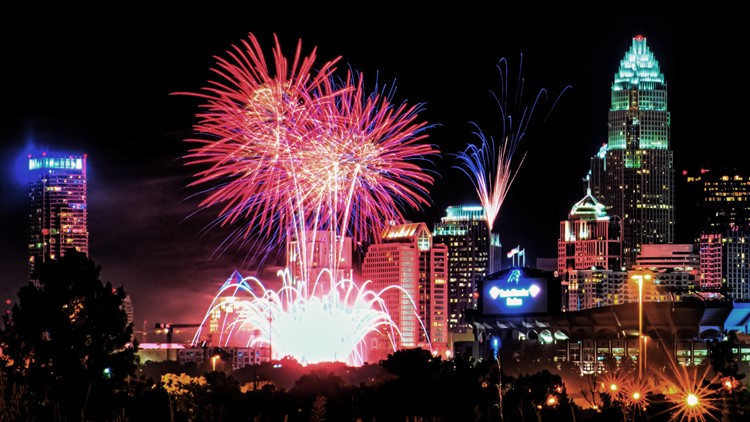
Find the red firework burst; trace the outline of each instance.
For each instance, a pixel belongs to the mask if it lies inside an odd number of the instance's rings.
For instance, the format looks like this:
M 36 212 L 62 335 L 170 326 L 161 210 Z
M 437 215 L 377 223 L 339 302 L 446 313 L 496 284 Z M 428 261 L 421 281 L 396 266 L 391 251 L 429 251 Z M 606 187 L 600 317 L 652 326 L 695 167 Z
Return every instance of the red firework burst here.
M 417 207 L 428 204 L 426 186 L 434 181 L 416 162 L 439 152 L 433 146 L 417 143 L 425 138 L 425 124 L 417 121 L 419 107 L 392 104 L 389 97 L 376 93 L 369 95 L 364 92 L 362 78 L 354 78 L 350 72 L 343 83 L 334 83 L 335 60 L 327 62 L 318 70 L 314 70 L 315 50 L 303 59 L 300 40 L 291 67 L 281 52 L 279 41 L 275 36 L 274 60 L 275 74 L 270 71 L 257 40 L 251 33 L 248 39 L 228 52 L 229 59 L 218 58 L 218 69 L 213 69 L 223 82 L 210 82 L 202 93 L 186 93 L 206 100 L 194 129 L 200 138 L 187 140 L 200 144 L 186 155 L 187 164 L 208 167 L 194 174 L 196 178 L 189 186 L 211 185 L 199 208 L 220 207 L 216 225 L 241 224 L 243 228 L 234 232 L 237 240 L 244 240 L 256 231 L 279 243 L 306 230 L 326 230 L 353 237 L 355 241 L 364 240 L 390 221 L 403 222 L 402 206 Z

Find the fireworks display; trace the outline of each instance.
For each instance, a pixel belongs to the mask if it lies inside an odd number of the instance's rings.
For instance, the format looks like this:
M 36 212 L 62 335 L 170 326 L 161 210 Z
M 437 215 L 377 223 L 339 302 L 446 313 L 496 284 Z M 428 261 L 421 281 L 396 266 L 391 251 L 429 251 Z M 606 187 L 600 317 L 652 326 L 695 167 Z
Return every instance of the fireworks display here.
M 417 121 L 418 107 L 391 104 L 390 98 L 377 92 L 369 95 L 364 91 L 362 78 L 350 73 L 342 81 L 333 77 L 335 61 L 325 63 L 320 70 L 313 72 L 314 52 L 302 60 L 300 44 L 291 68 L 283 56 L 277 38 L 274 52 L 276 73 L 271 75 L 256 38 L 250 34 L 250 42 L 243 42 L 246 51 L 236 46 L 231 56 L 235 61 L 220 59 L 217 73 L 225 78 L 225 82 L 213 82 L 203 93 L 193 94 L 207 101 L 194 129 L 203 138 L 187 140 L 201 145 L 186 156 L 188 165 L 200 165 L 208 168 L 198 172 L 192 185 L 213 185 L 199 207 L 221 207 L 218 219 L 221 225 L 239 223 L 245 228 L 236 234 L 242 237 L 258 234 L 269 240 L 285 241 L 288 236 L 296 236 L 305 230 L 330 230 L 339 235 L 347 234 L 357 242 L 379 234 L 386 221 L 403 221 L 402 206 L 418 207 L 429 204 L 426 189 L 434 181 L 418 164 L 439 152 L 431 145 L 418 143 L 427 136 L 423 130 L 427 124 Z
M 403 207 L 417 208 L 429 204 L 426 188 L 434 181 L 419 164 L 440 152 L 432 145 L 424 144 L 426 124 L 417 120 L 420 107 L 392 104 L 391 96 L 376 92 L 366 94 L 362 75 L 349 71 L 344 79 L 334 77 L 336 58 L 315 69 L 315 49 L 305 58 L 299 41 L 291 66 L 284 57 L 277 37 L 273 51 L 275 73 L 269 69 L 258 41 L 251 33 L 248 39 L 228 52 L 229 59 L 219 58 L 216 73 L 221 78 L 199 93 L 185 93 L 205 100 L 194 129 L 200 137 L 186 141 L 200 144 L 185 156 L 187 164 L 203 166 L 190 186 L 208 186 L 199 209 L 219 208 L 214 226 L 238 225 L 225 244 L 260 239 L 273 249 L 291 242 L 295 250 L 289 251 L 303 263 L 300 279 L 285 280 L 279 292 L 265 290 L 248 301 L 241 324 L 253 324 L 263 332 L 270 312 L 274 328 L 254 339 L 272 344 L 274 356 L 294 355 L 308 362 L 331 361 L 359 362 L 362 334 L 389 324 L 387 310 L 379 307 L 378 295 L 365 289 L 366 283 L 357 288 L 351 280 L 337 280 L 338 268 L 346 237 L 357 243 L 376 238 L 386 224 L 404 222 Z M 311 258 L 307 246 L 316 243 L 306 236 L 323 232 L 338 245 L 315 265 L 328 269 L 327 289 L 312 289 L 320 280 L 309 280 Z M 326 352 L 311 350 L 313 342 L 337 343 Z M 291 346 L 302 337 L 307 339 L 304 347 Z
M 488 227 L 492 230 L 506 196 L 526 156 L 525 152 L 518 157 L 517 150 L 525 138 L 536 110 L 547 98 L 547 89 L 541 89 L 530 105 L 524 105 L 524 80 L 521 76 L 522 62 L 519 68 L 519 78 L 515 95 L 510 95 L 509 86 L 508 60 L 502 58 L 497 66 L 500 74 L 501 86 L 501 94 L 495 97 L 500 110 L 502 134 L 500 146 L 496 146 L 494 137 L 488 136 L 474 123 L 476 129 L 474 133 L 480 140 L 479 146 L 470 143 L 466 149 L 457 155 L 460 169 L 469 177 L 474 185 L 480 201 L 486 212 Z M 562 95 L 570 86 L 566 86 L 549 109 L 547 117 Z M 515 102 L 509 104 L 509 97 Z
M 223 346 L 231 344 L 254 348 L 272 345 L 271 354 L 277 358 L 293 355 L 301 364 L 341 361 L 353 366 L 360 366 L 365 362 L 366 352 L 363 347 L 366 336 L 373 333 L 390 333 L 399 334 L 398 329 L 389 315 L 381 297 L 384 291 L 376 292 L 368 289 L 369 281 L 359 286 L 349 279 L 339 280 L 334 288 L 323 293 L 308 295 L 303 284 L 293 283 L 287 270 L 282 270 L 279 275 L 283 280 L 283 287 L 277 291 L 267 289 L 261 281 L 254 277 L 243 278 L 237 271 L 224 284 L 215 297 L 200 326 L 207 327 L 215 319 L 219 336 L 218 343 Z M 201 328 L 196 333 L 192 343 L 198 344 L 203 333 Z M 395 285 L 392 289 L 401 289 Z

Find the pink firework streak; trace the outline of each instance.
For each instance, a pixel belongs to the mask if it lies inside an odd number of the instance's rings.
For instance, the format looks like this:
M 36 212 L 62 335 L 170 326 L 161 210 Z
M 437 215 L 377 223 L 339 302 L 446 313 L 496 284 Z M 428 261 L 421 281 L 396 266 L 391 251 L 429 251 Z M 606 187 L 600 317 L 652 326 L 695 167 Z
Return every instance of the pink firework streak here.
M 482 141 L 479 146 L 470 144 L 466 149 L 457 155 L 460 162 L 459 167 L 472 181 L 486 214 L 488 227 L 492 230 L 506 196 L 526 156 L 526 151 L 520 157 L 516 157 L 517 150 L 526 136 L 534 113 L 541 100 L 547 100 L 547 89 L 541 89 L 531 105 L 523 105 L 524 80 L 521 76 L 522 55 L 517 88 L 512 109 L 508 106 L 508 61 L 502 58 L 497 66 L 500 73 L 502 91 L 500 97 L 495 96 L 501 115 L 502 130 L 500 147 L 495 147 L 494 137 L 488 137 L 473 123 L 477 130 L 474 134 Z M 566 86 L 550 108 L 544 120 L 548 117 L 562 95 L 571 86 Z M 515 117 L 512 113 L 517 107 L 519 113 Z
M 250 40 L 229 52 L 231 60 L 218 59 L 219 69 L 215 71 L 225 82 L 214 82 L 200 94 L 191 94 L 206 100 L 194 130 L 205 138 L 187 140 L 201 144 L 185 157 L 188 164 L 209 167 L 198 172 L 191 186 L 208 184 L 207 197 L 200 203 L 199 208 L 220 207 L 216 226 L 240 224 L 241 228 L 233 232 L 234 240 L 243 242 L 253 235 L 265 238 L 270 247 L 278 247 L 291 241 L 300 262 L 311 265 L 308 234 L 326 233 L 337 244 L 332 253 L 315 263 L 328 269 L 328 288 L 317 288 L 320 280 L 309 280 L 310 268 L 302 268 L 302 280 L 285 281 L 279 292 L 268 291 L 252 299 L 247 308 L 273 309 L 273 336 L 262 337 L 274 346 L 273 356 L 284 356 L 276 346 L 300 337 L 302 333 L 322 340 L 338 330 L 338 343 L 351 345 L 350 350 L 312 356 L 299 350 L 289 353 L 309 363 L 319 361 L 357 361 L 359 343 L 365 339 L 351 332 L 378 331 L 390 319 L 375 293 L 352 286 L 336 279 L 346 237 L 358 243 L 376 238 L 386 224 L 404 222 L 401 206 L 419 207 L 429 205 L 426 187 L 434 181 L 418 164 L 439 152 L 434 146 L 420 143 L 425 137 L 426 124 L 417 121 L 419 107 L 392 104 L 389 97 L 379 93 L 365 94 L 361 74 L 356 79 L 350 71 L 342 82 L 334 82 L 335 60 L 324 64 L 320 70 L 313 71 L 315 52 L 302 60 L 300 41 L 292 66 L 288 66 L 276 37 L 274 52 L 276 74 L 270 72 L 256 38 L 251 33 Z M 347 326 L 332 330 L 332 320 L 349 319 Z M 283 324 L 287 320 L 295 320 L 300 324 Z

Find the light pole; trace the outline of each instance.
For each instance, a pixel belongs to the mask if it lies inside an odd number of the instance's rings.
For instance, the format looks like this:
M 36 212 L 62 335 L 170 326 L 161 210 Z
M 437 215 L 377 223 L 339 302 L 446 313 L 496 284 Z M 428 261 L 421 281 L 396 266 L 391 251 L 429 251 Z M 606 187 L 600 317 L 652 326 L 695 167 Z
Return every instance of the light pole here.
M 630 277 L 638 282 L 638 322 L 639 326 L 638 333 L 638 346 L 639 354 L 638 358 L 639 368 L 638 379 L 641 380 L 644 367 L 644 361 L 643 361 L 645 341 L 643 339 L 643 284 L 644 280 L 651 280 L 651 275 L 647 273 L 643 274 L 635 274 Z
M 645 371 L 648 371 L 647 367 L 648 351 L 647 349 L 648 345 L 648 341 L 647 343 L 648 336 L 646 335 L 642 335 L 642 344 L 644 352 L 644 357 L 643 362 Z

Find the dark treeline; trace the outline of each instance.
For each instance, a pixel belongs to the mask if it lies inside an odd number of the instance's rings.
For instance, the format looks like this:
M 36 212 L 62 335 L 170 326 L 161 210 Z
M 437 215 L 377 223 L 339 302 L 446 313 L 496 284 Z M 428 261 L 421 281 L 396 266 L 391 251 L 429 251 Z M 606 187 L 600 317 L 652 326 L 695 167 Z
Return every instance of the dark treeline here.
M 535 346 L 517 350 L 506 349 L 501 356 L 502 368 L 494 358 L 477 360 L 466 354 L 446 360 L 420 348 L 396 351 L 380 362 L 353 368 L 337 362 L 305 366 L 290 358 L 232 370 L 223 359 L 198 365 L 171 361 L 139 363 L 137 342 L 131 342 L 133 330 L 124 311 L 125 291 L 99 279 L 101 268 L 85 255 L 71 250 L 58 260 L 40 266 L 37 277 L 19 290 L 17 303 L 3 316 L 0 331 L 0 421 L 106 422 L 145 421 L 312 421 L 403 421 L 412 422 L 441 421 L 562 422 L 573 421 L 667 421 L 679 416 L 679 408 L 654 391 L 645 391 L 643 400 L 635 403 L 625 395 L 599 390 L 597 377 L 591 377 L 588 390 L 580 389 L 589 404 L 585 409 L 569 398 L 567 382 L 580 377 L 576 367 L 552 363 L 541 348 Z M 699 415 L 705 419 L 742 421 L 750 411 L 748 391 L 740 381 L 745 377 L 733 355 L 737 339 L 730 336 L 726 341 L 711 343 L 711 367 L 732 387 L 706 386 L 712 405 Z M 603 376 L 632 376 L 634 365 L 623 365 L 612 358 L 607 360 Z

